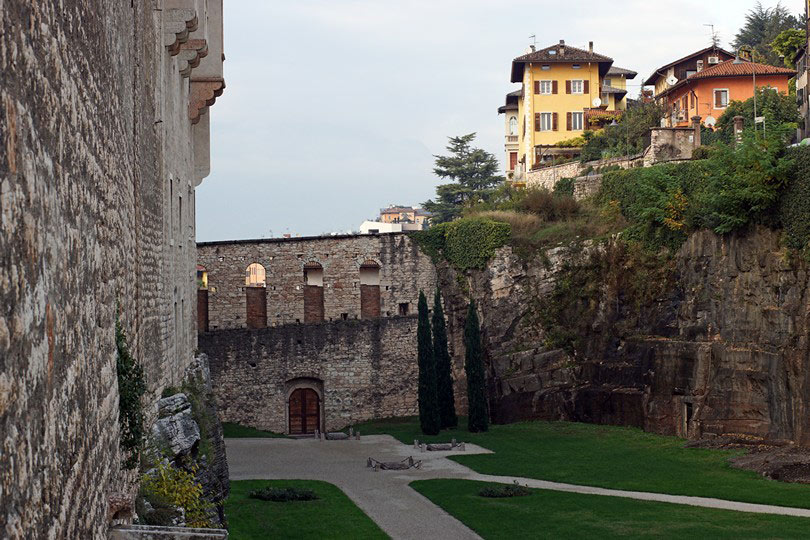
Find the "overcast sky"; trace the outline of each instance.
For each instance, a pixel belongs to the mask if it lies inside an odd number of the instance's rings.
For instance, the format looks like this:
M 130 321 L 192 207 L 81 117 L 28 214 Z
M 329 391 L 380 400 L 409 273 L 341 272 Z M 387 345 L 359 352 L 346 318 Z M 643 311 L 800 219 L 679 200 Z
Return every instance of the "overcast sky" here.
M 592 39 L 597 52 L 614 58 L 614 65 L 639 71 L 638 85 L 653 69 L 710 44 L 711 30 L 703 24 L 714 24 L 724 47 L 728 45 L 756 0 L 680 0 L 674 14 L 671 5 L 657 0 L 378 0 L 225 0 L 225 92 L 212 109 L 212 173 L 197 190 L 197 236 L 200 241 L 277 237 L 285 233 L 308 235 L 354 230 L 388 204 L 417 205 L 432 197 L 438 180 L 432 173 L 433 155 L 444 153 L 447 136 L 478 132 L 477 144 L 503 160 L 503 117 L 496 114 L 505 94 L 517 87 L 509 82 L 511 59 L 524 53 L 535 33 L 538 49 L 565 39 L 568 44 L 585 48 Z M 797 15 L 804 5 L 800 0 L 782 1 Z M 763 0 L 764 7 L 776 5 L 776 0 Z

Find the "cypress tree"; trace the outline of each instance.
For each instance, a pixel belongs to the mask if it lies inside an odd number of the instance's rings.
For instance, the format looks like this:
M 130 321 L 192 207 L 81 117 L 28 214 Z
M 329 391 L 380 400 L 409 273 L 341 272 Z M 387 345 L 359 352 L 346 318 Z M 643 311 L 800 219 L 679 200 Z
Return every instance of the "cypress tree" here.
M 457 426 L 458 422 L 455 408 L 451 362 L 448 350 L 446 327 L 439 289 L 437 287 L 434 299 L 434 308 L 432 317 L 433 343 L 433 351 L 436 369 L 438 403 L 441 428 L 453 428 Z
M 485 386 L 485 376 L 483 362 L 483 354 L 481 342 L 479 323 L 474 301 L 471 300 L 469 307 L 464 333 L 465 343 L 465 368 L 467 379 L 468 407 L 468 431 L 473 432 L 483 432 L 488 430 L 488 417 Z
M 437 435 L 440 430 L 440 421 L 437 397 L 436 370 L 435 365 L 428 308 L 425 294 L 420 290 L 418 305 L 418 326 L 417 330 L 419 375 L 418 384 L 418 399 L 420 423 L 422 432 L 427 435 Z

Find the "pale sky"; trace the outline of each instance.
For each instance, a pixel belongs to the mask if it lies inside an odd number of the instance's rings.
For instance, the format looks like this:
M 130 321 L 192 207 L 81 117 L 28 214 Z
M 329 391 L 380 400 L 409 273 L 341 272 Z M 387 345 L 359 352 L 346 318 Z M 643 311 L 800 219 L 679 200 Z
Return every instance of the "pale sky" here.
M 197 190 L 197 239 L 201 241 L 278 237 L 285 233 L 308 235 L 356 230 L 362 221 L 376 217 L 380 208 L 392 204 L 417 205 L 434 196 L 439 179 L 432 174 L 433 154 L 443 154 L 448 136 L 478 132 L 476 144 L 503 159 L 503 117 L 496 114 L 506 93 L 518 87 L 509 82 L 511 59 L 524 53 L 535 33 L 538 49 L 565 39 L 569 45 L 585 48 L 592 39 L 596 52 L 614 58 L 614 65 L 638 71 L 636 86 L 657 67 L 709 45 L 711 30 L 703 24 L 713 24 L 726 48 L 756 0 L 680 0 L 674 14 L 672 4 L 656 0 L 502 0 L 225 0 L 225 91 L 211 110 L 212 173 Z M 796 15 L 804 8 L 801 0 L 782 1 Z M 776 5 L 776 0 L 763 0 L 764 7 Z M 638 94 L 638 86 L 630 88 L 630 96 Z

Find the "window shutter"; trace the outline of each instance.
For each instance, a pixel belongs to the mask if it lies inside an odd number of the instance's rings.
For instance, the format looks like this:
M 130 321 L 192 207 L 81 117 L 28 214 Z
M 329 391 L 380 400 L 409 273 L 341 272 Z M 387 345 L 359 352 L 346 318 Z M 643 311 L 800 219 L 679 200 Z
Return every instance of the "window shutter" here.
M 715 108 L 719 108 L 722 107 L 721 98 L 721 93 L 720 91 L 716 91 L 714 92 L 715 100 Z
M 588 80 L 584 80 L 583 83 L 583 93 L 585 94 L 589 94 L 590 90 L 589 89 L 589 85 L 590 81 Z
M 552 81 L 552 94 L 556 95 L 557 93 L 558 95 L 558 82 L 559 81 L 556 80 Z
M 553 114 L 553 125 L 552 127 L 553 131 L 558 131 L 558 114 L 559 113 L 555 112 Z
M 566 80 L 566 94 L 571 94 L 571 82 L 570 80 Z
M 540 131 L 541 129 L 541 114 L 539 113 L 535 113 L 535 131 Z
M 534 93 L 536 94 L 540 94 L 540 81 L 534 81 Z
M 567 129 L 568 131 L 572 131 L 572 114 L 571 112 L 567 112 L 566 115 Z

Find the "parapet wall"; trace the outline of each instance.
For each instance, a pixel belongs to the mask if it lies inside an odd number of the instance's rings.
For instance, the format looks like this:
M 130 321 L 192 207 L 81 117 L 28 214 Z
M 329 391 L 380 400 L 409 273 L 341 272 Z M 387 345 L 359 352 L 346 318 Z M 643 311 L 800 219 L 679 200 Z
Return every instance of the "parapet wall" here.
M 436 271 L 431 261 L 405 233 L 386 234 L 198 243 L 198 264 L 207 271 L 208 299 L 208 328 L 212 331 L 228 329 L 292 324 L 321 319 L 327 321 L 362 319 L 362 295 L 373 301 L 376 294 L 378 304 L 366 304 L 366 317 L 379 313 L 382 318 L 416 313 L 419 290 L 423 290 L 431 298 L 436 285 Z M 257 296 L 246 284 L 246 269 L 253 263 L 261 264 L 266 274 L 263 296 L 266 324 L 248 324 L 248 306 L 252 315 L 261 318 L 262 309 L 247 299 Z M 365 288 L 361 278 L 361 268 L 365 263 L 379 267 L 377 283 Z M 305 281 L 305 266 L 321 267 L 322 279 L 314 287 Z M 305 297 L 312 300 L 305 311 Z

